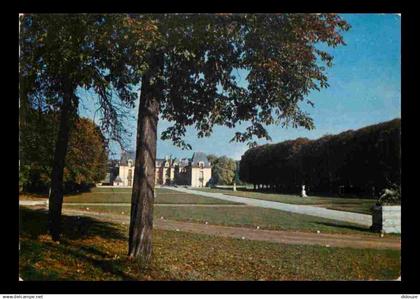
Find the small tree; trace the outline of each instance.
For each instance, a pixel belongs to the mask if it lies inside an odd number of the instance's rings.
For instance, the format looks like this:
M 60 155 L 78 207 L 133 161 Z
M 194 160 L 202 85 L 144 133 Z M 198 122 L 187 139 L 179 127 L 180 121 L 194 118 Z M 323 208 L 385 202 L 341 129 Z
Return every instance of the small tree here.
M 234 182 L 236 166 L 235 161 L 225 156 L 221 156 L 215 160 L 214 161 L 212 165 L 212 181 L 214 184 L 223 185 L 230 185 Z
M 108 146 L 106 141 L 99 128 L 91 120 L 84 118 L 79 118 L 74 125 L 74 129 L 71 133 L 69 139 L 69 150 L 66 159 L 65 170 L 68 169 L 67 178 L 64 174 L 64 182 L 68 181 L 78 185 L 83 185 L 88 186 L 98 182 L 105 178 L 107 170 L 108 150 Z

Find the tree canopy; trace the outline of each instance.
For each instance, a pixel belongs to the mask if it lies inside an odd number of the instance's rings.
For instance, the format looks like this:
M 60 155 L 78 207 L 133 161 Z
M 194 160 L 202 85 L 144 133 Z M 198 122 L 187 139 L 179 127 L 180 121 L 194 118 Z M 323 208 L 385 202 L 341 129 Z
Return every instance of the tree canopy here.
M 300 108 L 299 101 L 314 104 L 307 96 L 311 90 L 317 90 L 328 86 L 325 68 L 332 65 L 333 57 L 318 46 L 324 44 L 333 48 L 344 43 L 341 33 L 351 27 L 339 16 L 335 14 L 173 14 L 140 15 L 136 14 L 101 14 L 53 15 L 29 14 L 21 17 L 20 61 L 21 101 L 45 108 L 61 105 L 64 92 L 69 89 L 76 106 L 79 100 L 76 90 L 81 88 L 94 93 L 97 97 L 102 129 L 113 139 L 120 142 L 126 130 L 122 122 L 125 114 L 123 108 L 133 108 L 137 94 L 134 88 L 141 81 L 141 77 L 150 66 L 150 54 L 157 51 L 163 53 L 162 94 L 159 110 L 161 117 L 173 123 L 161 135 L 162 139 L 169 139 L 182 148 L 192 148 L 183 141 L 187 126 L 195 126 L 199 137 L 209 136 L 216 124 L 234 128 L 243 122 L 249 124 L 245 131 L 237 131 L 231 141 L 248 141 L 251 146 L 253 137 L 271 139 L 264 125 L 300 126 L 310 129 L 314 127 L 311 117 Z M 243 71 L 247 78 L 239 78 L 239 71 Z
M 303 183 L 312 191 L 320 192 L 337 193 L 340 187 L 344 188 L 350 193 L 367 196 L 378 195 L 381 190 L 394 184 L 399 185 L 401 181 L 401 142 L 401 119 L 390 121 L 362 128 L 355 131 L 350 130 L 336 135 L 327 135 L 314 141 L 303 138 L 255 147 L 246 151 L 240 160 L 240 179 L 244 181 L 258 185 L 266 185 L 281 192 L 299 192 Z
M 212 172 L 211 184 L 216 185 L 229 185 L 233 184 L 235 177 L 236 166 L 236 162 L 232 159 L 225 156 L 218 157 L 212 160 L 213 155 L 209 155 L 210 157 L 209 161 L 214 160 L 211 162 Z
M 325 68 L 332 65 L 333 57 L 318 46 L 322 44 L 332 47 L 344 44 L 341 32 L 349 29 L 349 25 L 339 16 L 334 14 L 274 14 L 266 15 L 244 14 L 196 14 L 192 15 L 175 15 L 137 16 L 135 21 L 148 19 L 155 24 L 158 32 L 155 48 L 164 54 L 164 65 L 162 74 L 163 92 L 160 103 L 161 117 L 174 123 L 162 133 L 162 138 L 172 140 L 175 144 L 185 148 L 191 147 L 183 141 L 187 126 L 195 125 L 199 137 L 209 136 L 214 126 L 219 125 L 232 128 L 245 121 L 250 125 L 243 132 L 237 131 L 231 140 L 238 141 L 251 141 L 253 137 L 271 139 L 263 125 L 279 124 L 285 126 L 300 126 L 310 129 L 314 127 L 313 122 L 309 115 L 300 109 L 299 102 L 304 101 L 313 106 L 313 102 L 306 97 L 311 90 L 317 90 L 328 86 Z M 238 69 L 246 72 L 246 78 L 239 78 Z
M 69 94 L 76 114 L 80 98 L 78 91 L 82 89 L 87 91 L 94 96 L 100 117 L 101 128 L 108 137 L 118 142 L 122 142 L 126 129 L 123 122 L 128 110 L 133 108 L 138 95 L 135 87 L 140 82 L 142 72 L 147 66 L 144 61 L 144 54 L 148 48 L 148 43 L 154 40 L 152 28 L 139 21 L 133 26 L 127 15 L 117 14 L 77 14 L 73 15 L 59 14 L 26 14 L 20 17 L 20 100 L 21 106 L 35 107 L 44 110 L 56 110 L 61 108 L 65 94 Z

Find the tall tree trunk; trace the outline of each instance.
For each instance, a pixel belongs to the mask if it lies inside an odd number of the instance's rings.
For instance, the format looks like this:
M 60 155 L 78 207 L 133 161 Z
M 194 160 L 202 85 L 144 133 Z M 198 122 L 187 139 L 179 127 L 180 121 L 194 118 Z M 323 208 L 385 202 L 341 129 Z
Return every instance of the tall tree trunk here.
M 51 178 L 51 187 L 49 197 L 49 231 L 53 240 L 58 241 L 60 240 L 61 226 L 61 220 L 63 196 L 63 175 L 65 163 L 65 159 L 67 152 L 71 122 L 72 115 L 74 111 L 75 106 L 72 102 L 73 96 L 73 92 L 67 92 L 64 97 L 61 109 L 59 129 L 55 147 L 54 157 Z
M 163 55 L 159 53 L 155 53 L 150 57 L 149 69 L 142 78 L 137 130 L 136 157 L 131 205 L 131 214 L 129 234 L 129 256 L 138 259 L 142 268 L 146 268 L 150 263 L 152 251 L 153 206 L 154 200 L 155 174 L 156 149 L 157 137 L 157 130 L 160 102 L 162 95 L 162 81 L 159 76 L 163 70 Z

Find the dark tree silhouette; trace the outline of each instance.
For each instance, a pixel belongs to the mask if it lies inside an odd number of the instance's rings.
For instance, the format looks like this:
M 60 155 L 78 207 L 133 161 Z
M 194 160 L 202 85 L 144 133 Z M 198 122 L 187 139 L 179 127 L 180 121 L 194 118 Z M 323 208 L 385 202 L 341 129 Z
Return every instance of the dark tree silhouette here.
M 275 184 L 277 191 L 297 193 L 300 189 L 300 185 L 305 184 L 313 191 L 325 193 L 337 193 L 341 186 L 356 195 L 358 193 L 367 196 L 377 196 L 382 189 L 393 186 L 393 184 L 400 185 L 401 181 L 401 119 L 396 119 L 391 121 L 370 126 L 354 131 L 348 131 L 335 135 L 328 135 L 316 140 L 300 139 L 255 147 L 245 152 L 240 162 L 240 180 L 255 184 Z

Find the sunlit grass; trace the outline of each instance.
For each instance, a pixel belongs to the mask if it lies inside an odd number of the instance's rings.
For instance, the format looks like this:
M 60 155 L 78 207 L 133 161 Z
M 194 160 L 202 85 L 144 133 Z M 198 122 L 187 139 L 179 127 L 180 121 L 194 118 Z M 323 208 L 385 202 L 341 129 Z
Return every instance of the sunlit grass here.
M 297 195 L 281 194 L 274 193 L 256 192 L 249 190 L 241 189 L 237 191 L 229 190 L 225 188 L 221 189 L 217 188 L 193 188 L 194 190 L 215 193 L 220 193 L 228 195 L 244 197 L 278 202 L 290 204 L 309 205 L 314 205 L 331 209 L 367 214 L 371 214 L 371 208 L 377 201 L 373 199 L 353 198 L 330 197 L 310 196 L 306 198 L 303 198 Z
M 373 235 L 369 228 L 361 225 L 301 214 L 286 212 L 279 210 L 264 208 L 245 206 L 231 207 L 207 206 L 154 206 L 154 217 L 158 218 L 162 217 L 166 219 L 189 222 L 206 223 L 220 225 L 246 227 L 254 228 L 258 226 L 262 229 L 280 230 L 303 231 L 315 232 L 319 231 L 327 233 L 337 233 L 368 234 Z M 64 208 L 82 210 L 92 212 L 108 213 L 118 215 L 130 215 L 130 206 L 81 205 L 77 206 L 72 205 Z
M 91 191 L 74 195 L 66 195 L 64 198 L 64 203 L 131 203 L 131 189 L 116 189 L 115 193 L 106 188 L 96 188 Z M 156 188 L 156 194 L 155 203 L 160 204 L 236 204 L 231 202 L 209 197 L 190 194 L 170 190 L 161 188 Z M 109 190 L 104 192 L 101 190 Z

